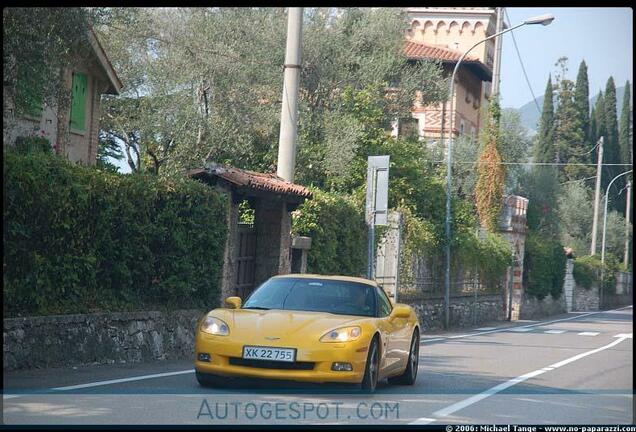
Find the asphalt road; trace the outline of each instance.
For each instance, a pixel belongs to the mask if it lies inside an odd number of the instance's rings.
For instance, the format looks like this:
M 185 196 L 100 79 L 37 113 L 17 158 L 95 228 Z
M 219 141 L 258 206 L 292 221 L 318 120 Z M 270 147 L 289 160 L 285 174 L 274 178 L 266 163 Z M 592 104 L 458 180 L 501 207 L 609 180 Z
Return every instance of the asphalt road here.
M 228 382 L 223 388 L 209 389 L 198 387 L 190 361 L 127 365 L 116 365 L 10 372 L 4 374 L 3 420 L 4 424 L 276 424 L 569 424 L 632 424 L 634 419 L 633 378 L 633 311 L 631 307 L 596 313 L 571 313 L 540 321 L 524 321 L 438 334 L 423 334 L 418 380 L 415 386 L 393 386 L 383 382 L 374 395 L 362 394 L 347 386 L 307 385 L 271 382 Z

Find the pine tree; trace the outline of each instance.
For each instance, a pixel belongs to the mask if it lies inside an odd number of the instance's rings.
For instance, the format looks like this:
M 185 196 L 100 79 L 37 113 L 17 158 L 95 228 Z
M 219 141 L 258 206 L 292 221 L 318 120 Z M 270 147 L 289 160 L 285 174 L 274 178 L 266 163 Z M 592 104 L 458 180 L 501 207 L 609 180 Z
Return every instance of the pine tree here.
M 551 74 L 548 79 L 544 96 L 543 108 L 539 126 L 539 132 L 536 139 L 534 154 L 534 162 L 545 163 L 555 162 L 555 149 L 553 141 L 554 121 L 554 114 L 553 91 L 551 76 Z
M 604 101 L 605 138 L 603 164 L 620 164 L 621 162 L 618 134 L 617 114 L 616 103 L 616 90 L 613 78 L 611 75 L 607 82 Z M 620 204 L 624 199 L 619 197 L 618 193 L 623 189 L 625 183 L 623 178 L 620 178 L 615 181 L 609 194 L 609 208 L 619 210 L 625 206 Z M 618 166 L 604 166 L 602 182 L 604 191 L 614 177 L 624 171 L 624 167 Z
M 488 123 L 483 132 L 483 149 L 477 165 L 477 172 L 478 176 L 475 189 L 475 198 L 477 210 L 481 226 L 491 232 L 495 232 L 498 228 L 498 220 L 503 204 L 504 185 L 506 173 L 498 147 L 500 139 L 499 130 L 500 108 L 497 100 L 493 99 L 488 110 Z

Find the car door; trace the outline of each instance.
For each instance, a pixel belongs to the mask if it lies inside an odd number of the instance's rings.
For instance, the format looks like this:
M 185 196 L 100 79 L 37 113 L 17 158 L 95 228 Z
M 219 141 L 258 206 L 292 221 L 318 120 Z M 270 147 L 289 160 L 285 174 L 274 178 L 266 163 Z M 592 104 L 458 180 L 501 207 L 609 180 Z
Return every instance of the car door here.
M 381 366 L 381 373 L 384 377 L 390 375 L 400 368 L 399 343 L 399 339 L 395 339 L 396 331 L 399 336 L 399 327 L 396 326 L 396 320 L 389 319 L 392 310 L 392 306 L 390 301 L 383 290 L 376 286 L 376 292 L 378 309 L 379 327 L 382 334 L 383 344 L 382 348 L 383 354 L 383 363 Z

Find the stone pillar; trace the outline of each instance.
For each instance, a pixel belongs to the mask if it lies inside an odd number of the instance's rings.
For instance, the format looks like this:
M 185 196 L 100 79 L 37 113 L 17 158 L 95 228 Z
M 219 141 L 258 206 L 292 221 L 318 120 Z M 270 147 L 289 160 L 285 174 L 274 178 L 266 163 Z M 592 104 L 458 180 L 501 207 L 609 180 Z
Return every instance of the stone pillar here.
M 311 237 L 301 236 L 293 236 L 292 239 L 292 245 L 291 243 L 292 250 L 298 254 L 299 263 L 292 262 L 292 268 L 290 271 L 293 273 L 307 273 L 307 262 L 308 252 L 311 248 L 312 241 Z M 296 270 L 293 266 L 297 266 Z
M 387 222 L 387 230 L 384 236 L 378 241 L 378 245 L 376 251 L 376 260 L 375 279 L 384 289 L 388 295 L 397 301 L 397 292 L 399 285 L 399 273 L 401 248 L 402 214 L 392 210 L 388 215 Z
M 279 274 L 288 274 L 291 270 L 290 252 L 291 244 L 291 215 L 287 208 L 287 204 L 282 201 L 276 201 L 261 197 L 257 202 L 255 208 L 256 246 L 255 286 L 257 286 L 272 276 Z
M 218 304 L 223 306 L 225 298 L 237 295 L 235 284 L 236 280 L 236 262 L 238 255 L 238 215 L 239 217 L 238 203 L 235 203 L 231 192 L 229 192 L 227 219 L 227 224 L 228 230 L 224 253 L 224 262 L 222 274 L 221 289 L 221 296 Z
M 514 259 L 511 270 L 507 273 L 505 285 L 506 292 L 504 308 L 511 321 L 515 321 L 519 319 L 523 295 L 522 278 L 523 280 L 523 267 L 525 251 L 525 241 L 527 229 L 526 222 L 526 216 L 528 201 L 526 198 L 512 195 L 504 197 L 504 204 L 500 218 L 500 232 L 507 239 L 510 244 Z
M 573 276 L 573 259 L 568 258 L 566 264 L 566 271 L 564 281 L 564 292 L 566 304 L 566 308 L 567 312 L 571 312 L 573 309 L 573 295 L 575 283 Z

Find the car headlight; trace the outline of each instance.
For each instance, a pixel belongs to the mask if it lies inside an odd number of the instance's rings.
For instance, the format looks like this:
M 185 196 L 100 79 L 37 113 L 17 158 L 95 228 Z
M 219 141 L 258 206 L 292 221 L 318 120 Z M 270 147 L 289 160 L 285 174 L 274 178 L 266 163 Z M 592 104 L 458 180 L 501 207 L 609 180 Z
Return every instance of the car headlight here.
M 357 326 L 353 326 L 351 327 L 344 327 L 335 329 L 330 331 L 323 335 L 320 339 L 321 342 L 346 342 L 355 340 L 359 338 L 361 334 L 361 328 Z
M 202 323 L 200 328 L 203 332 L 211 334 L 216 335 L 224 336 L 229 335 L 229 326 L 223 321 L 219 319 L 214 317 L 208 316 Z

